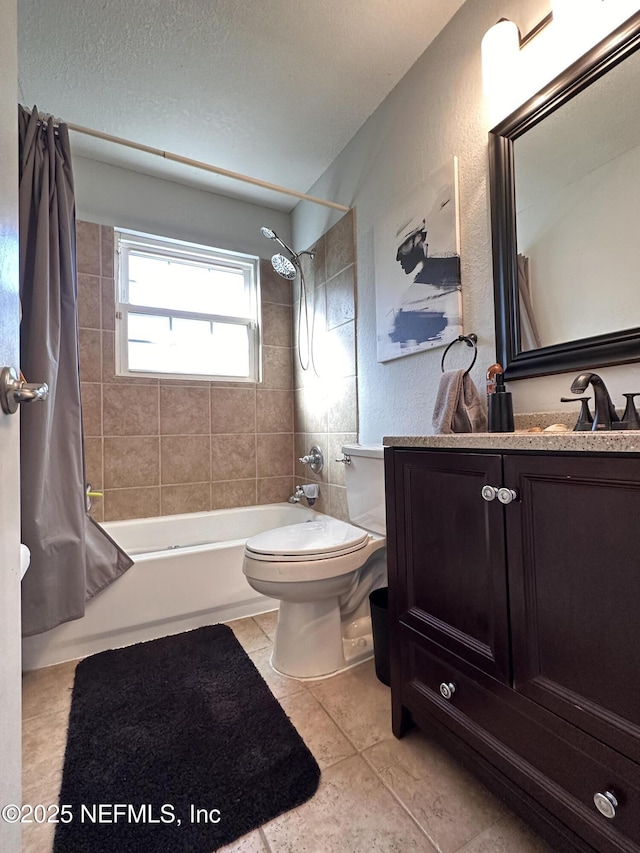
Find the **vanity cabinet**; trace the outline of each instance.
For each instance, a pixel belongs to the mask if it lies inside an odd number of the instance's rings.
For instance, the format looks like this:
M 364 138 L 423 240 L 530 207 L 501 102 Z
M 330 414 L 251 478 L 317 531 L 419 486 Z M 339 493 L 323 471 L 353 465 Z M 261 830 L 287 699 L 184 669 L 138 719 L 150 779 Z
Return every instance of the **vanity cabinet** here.
M 393 728 L 399 738 L 412 722 L 435 734 L 560 851 L 640 851 L 640 456 L 611 454 L 512 452 L 386 448 L 388 554 L 391 628 Z

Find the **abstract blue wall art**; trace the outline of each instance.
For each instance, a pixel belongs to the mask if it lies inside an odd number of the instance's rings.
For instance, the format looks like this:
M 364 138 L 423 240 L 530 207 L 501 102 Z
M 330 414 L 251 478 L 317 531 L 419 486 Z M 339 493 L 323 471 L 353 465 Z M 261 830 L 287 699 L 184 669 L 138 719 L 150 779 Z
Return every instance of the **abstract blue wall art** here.
M 383 362 L 446 345 L 463 333 L 460 264 L 457 182 L 457 157 L 430 175 L 418 193 L 399 204 L 377 222 L 374 228 L 377 335 L 377 361 Z

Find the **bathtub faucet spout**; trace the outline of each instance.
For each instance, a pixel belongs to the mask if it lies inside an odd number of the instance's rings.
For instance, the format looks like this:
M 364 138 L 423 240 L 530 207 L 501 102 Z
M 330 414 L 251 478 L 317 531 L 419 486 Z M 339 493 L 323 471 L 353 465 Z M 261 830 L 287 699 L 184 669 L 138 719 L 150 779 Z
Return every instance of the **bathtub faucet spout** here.
M 289 503 L 297 503 L 304 499 L 307 503 L 309 507 L 313 506 L 319 496 L 319 488 L 317 484 L 296 485 L 295 493 L 287 499 Z

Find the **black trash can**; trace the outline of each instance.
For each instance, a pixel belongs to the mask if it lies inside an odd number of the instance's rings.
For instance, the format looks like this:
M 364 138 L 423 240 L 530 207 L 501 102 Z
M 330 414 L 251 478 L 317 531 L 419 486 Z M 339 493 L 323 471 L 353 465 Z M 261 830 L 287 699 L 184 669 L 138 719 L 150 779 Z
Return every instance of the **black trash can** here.
M 369 596 L 371 615 L 374 650 L 374 657 L 376 676 L 385 685 L 390 686 L 390 654 L 389 631 L 388 586 L 372 591 Z

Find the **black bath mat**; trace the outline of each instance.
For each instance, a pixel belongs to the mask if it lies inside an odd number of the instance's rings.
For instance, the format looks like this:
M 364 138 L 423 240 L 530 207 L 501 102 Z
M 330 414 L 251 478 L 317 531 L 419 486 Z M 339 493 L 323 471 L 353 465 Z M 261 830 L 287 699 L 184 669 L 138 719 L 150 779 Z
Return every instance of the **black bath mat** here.
M 216 625 L 92 656 L 77 665 L 60 797 L 60 821 L 57 827 L 53 853 L 210 853 L 310 798 L 317 789 L 320 771 L 313 757 L 228 627 Z

